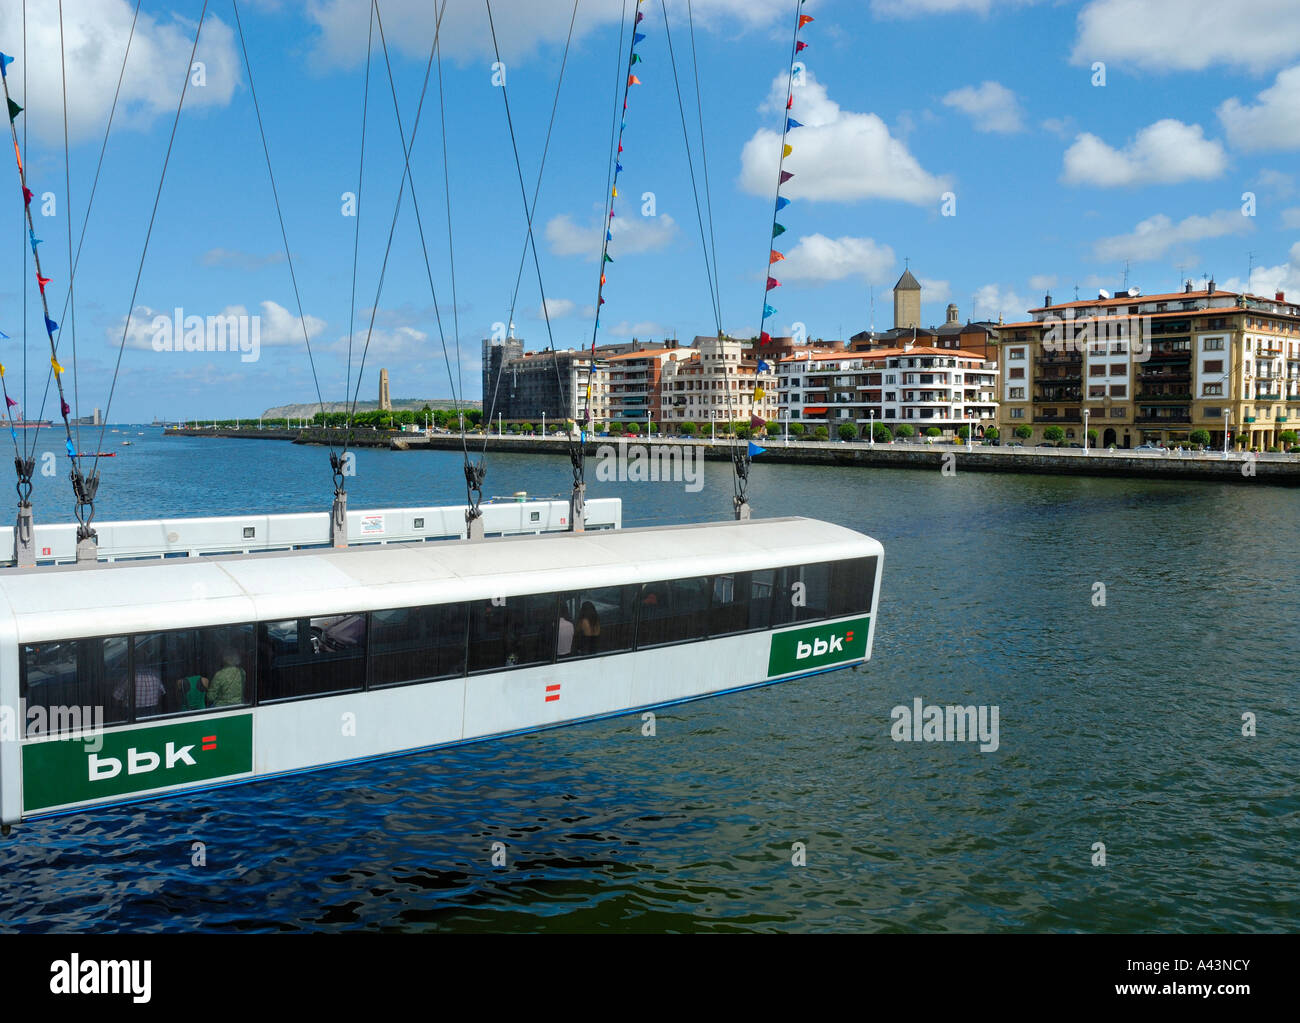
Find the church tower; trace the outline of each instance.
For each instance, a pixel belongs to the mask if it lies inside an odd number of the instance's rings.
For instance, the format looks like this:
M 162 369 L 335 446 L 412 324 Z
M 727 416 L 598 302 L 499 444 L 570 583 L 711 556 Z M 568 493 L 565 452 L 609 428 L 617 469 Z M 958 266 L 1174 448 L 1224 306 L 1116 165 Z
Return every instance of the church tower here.
M 901 329 L 919 328 L 921 316 L 921 284 L 907 268 L 893 289 L 894 305 L 894 328 Z

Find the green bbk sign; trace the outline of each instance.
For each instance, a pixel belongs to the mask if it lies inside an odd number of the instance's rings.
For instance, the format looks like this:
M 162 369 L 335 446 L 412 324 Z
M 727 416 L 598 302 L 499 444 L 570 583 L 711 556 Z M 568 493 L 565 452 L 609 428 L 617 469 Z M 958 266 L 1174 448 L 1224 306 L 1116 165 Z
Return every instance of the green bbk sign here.
M 252 714 L 241 714 L 198 721 L 178 721 L 158 726 L 106 732 L 88 742 L 53 739 L 26 743 L 23 747 L 23 795 L 25 813 L 85 801 L 116 797 L 171 786 L 188 785 L 252 772 Z M 97 740 L 102 740 L 101 748 L 94 749 Z
M 866 653 L 869 625 L 869 616 L 848 621 L 816 625 L 776 634 L 771 637 L 768 673 L 769 677 L 814 670 L 841 663 L 864 659 Z

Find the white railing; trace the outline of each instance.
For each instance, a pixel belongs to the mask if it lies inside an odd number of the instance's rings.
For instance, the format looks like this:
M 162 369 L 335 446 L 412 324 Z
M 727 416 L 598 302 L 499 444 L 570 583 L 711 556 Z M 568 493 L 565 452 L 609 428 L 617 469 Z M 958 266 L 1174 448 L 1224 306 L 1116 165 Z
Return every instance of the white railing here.
M 329 545 L 329 512 L 129 521 L 95 523 L 100 561 L 148 560 L 324 547 Z M 466 538 L 465 506 L 350 511 L 347 518 L 350 547 L 460 539 Z M 568 531 L 569 501 L 520 501 L 498 500 L 481 505 L 485 535 L 519 535 Z M 71 563 L 76 561 L 76 524 L 35 525 L 36 556 L 39 564 Z M 621 528 L 621 500 L 605 498 L 585 502 L 587 529 Z M 0 565 L 13 565 L 13 526 L 0 527 Z

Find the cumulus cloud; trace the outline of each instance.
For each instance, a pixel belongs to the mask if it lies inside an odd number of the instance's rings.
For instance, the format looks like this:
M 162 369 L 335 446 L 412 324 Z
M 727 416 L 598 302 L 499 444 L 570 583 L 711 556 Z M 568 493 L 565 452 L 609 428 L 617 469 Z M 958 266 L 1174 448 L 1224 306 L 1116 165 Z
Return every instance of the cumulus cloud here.
M 1226 169 L 1227 157 L 1220 142 L 1206 139 L 1201 125 L 1188 125 L 1174 119 L 1163 119 L 1143 128 L 1127 146 L 1118 150 L 1091 133 L 1080 134 L 1064 155 L 1063 181 L 1068 184 L 1083 184 L 1101 187 L 1118 187 L 1148 184 L 1169 184 L 1192 180 L 1214 180 Z
M 1281 217 L 1283 226 L 1289 229 L 1300 229 L 1300 207 L 1293 207 L 1282 211 Z
M 1215 64 L 1260 71 L 1279 66 L 1300 54 L 1300 6 L 1292 0 L 1235 0 L 1234 4 L 1214 0 L 1091 0 L 1078 15 L 1077 35 L 1072 54 L 1072 63 L 1086 65 L 1098 60 L 1154 71 L 1201 71 Z
M 791 132 L 788 141 L 795 150 L 784 166 L 795 175 L 782 191 L 789 198 L 847 201 L 876 198 L 891 199 L 923 205 L 938 203 L 943 192 L 950 188 L 950 180 L 928 173 L 876 114 L 847 112 L 829 97 L 825 87 L 808 71 L 805 84 L 797 90 L 792 115 L 805 126 Z M 770 129 L 760 129 L 742 148 L 740 183 L 743 190 L 755 195 L 770 196 L 776 179 L 781 147 L 781 135 Z M 786 75 L 777 75 L 761 111 L 778 115 L 785 110 Z
M 872 0 L 871 7 L 874 14 L 882 17 L 907 18 L 935 14 L 949 14 L 972 13 L 982 15 L 987 15 L 1000 8 L 1006 8 L 1031 4 L 1036 0 Z
M 988 284 L 978 288 L 974 295 L 974 319 L 996 320 L 1000 315 L 1012 323 L 1026 318 L 1029 303 L 1009 288 L 1005 289 L 996 284 Z
M 942 103 L 969 115 L 977 131 L 1006 134 L 1017 133 L 1024 129 L 1020 104 L 1014 92 L 995 81 L 986 81 L 978 86 L 967 86 L 950 92 L 943 97 Z
M 568 33 L 572 4 L 539 3 L 535 0 L 494 0 L 491 13 L 503 59 L 508 65 L 533 55 L 540 47 L 563 44 Z M 355 0 L 308 0 L 306 13 L 316 30 L 311 53 L 319 66 L 354 66 L 365 61 L 369 5 Z M 730 33 L 766 28 L 784 22 L 789 13 L 789 0 L 693 0 L 692 10 L 698 26 Z M 411 57 L 427 57 L 437 23 L 437 5 L 427 0 L 388 0 L 380 7 L 389 46 Z M 440 31 L 442 52 L 460 61 L 493 58 L 494 50 L 485 5 L 452 1 L 447 6 Z M 621 0 L 590 0 L 579 5 L 574 27 L 575 41 L 608 25 L 617 25 L 625 9 Z M 686 22 L 686 0 L 669 0 L 670 18 Z
M 102 137 L 131 34 L 134 5 L 125 0 L 63 0 L 63 52 L 67 54 L 68 130 L 72 142 Z M 157 118 L 173 116 L 190 65 L 189 60 L 197 21 L 175 15 L 157 17 L 142 10 L 132 37 L 113 128 L 148 129 Z M 27 109 L 21 115 L 30 131 L 42 142 L 63 144 L 63 95 L 58 4 L 50 3 L 27 4 L 27 67 L 22 67 L 23 4 L 8 0 L 0 4 L 0 38 L 12 41 L 4 48 L 17 58 L 9 68 L 9 84 L 14 99 Z M 232 28 L 211 11 L 205 19 L 195 60 L 205 63 L 206 86 L 186 89 L 186 109 L 228 105 L 242 72 Z M 17 54 L 12 54 L 14 40 L 20 41 Z
M 1252 219 L 1242 215 L 1240 210 L 1219 210 L 1207 216 L 1194 215 L 1177 222 L 1162 213 L 1141 221 L 1131 233 L 1102 239 L 1095 243 L 1094 251 L 1098 259 L 1105 261 L 1131 260 L 1146 261 L 1160 259 L 1172 250 L 1186 251 L 1188 246 L 1202 240 L 1247 233 L 1252 230 Z
M 819 233 L 801 238 L 797 244 L 786 253 L 786 260 L 779 265 L 779 273 L 785 280 L 823 283 L 855 277 L 871 283 L 885 283 L 895 262 L 894 251 L 887 245 L 879 244 L 872 239 L 845 236 L 833 239 Z
M 115 348 L 122 343 L 124 328 L 126 332 L 125 348 L 152 350 L 152 343 L 156 330 L 154 323 L 159 316 L 173 323 L 177 312 L 174 308 L 157 310 L 145 305 L 136 305 L 128 324 L 125 317 L 119 320 L 116 326 L 107 328 L 105 334 L 107 343 Z M 297 315 L 274 301 L 267 300 L 260 303 L 259 324 L 261 347 L 303 345 L 303 327 Z M 191 316 L 201 316 L 205 321 L 211 316 L 228 317 L 247 317 L 250 313 L 245 305 L 230 305 L 214 313 L 187 306 L 180 310 L 182 321 Z M 325 328 L 326 321 L 306 313 L 304 318 L 309 337 L 314 340 Z
M 677 233 L 677 224 L 669 214 L 660 214 L 654 218 L 635 215 L 614 218 L 610 232 L 615 239 L 610 244 L 610 251 L 614 256 L 659 250 L 671 243 Z M 593 262 L 599 259 L 602 251 L 604 217 L 603 212 L 583 226 L 567 214 L 558 215 L 547 222 L 545 236 L 553 253 L 560 256 L 580 255 Z
M 1029 278 L 1028 284 L 1036 290 L 1045 290 L 1056 286 L 1058 278 L 1054 275 L 1034 275 Z
M 1240 292 L 1243 291 L 1270 298 L 1278 291 L 1285 292 L 1293 302 L 1300 294 L 1300 243 L 1295 243 L 1288 252 L 1288 260 L 1278 265 L 1257 267 L 1251 272 L 1249 282 L 1239 278 L 1230 278 L 1219 285 L 1220 289 Z
M 1245 151 L 1284 150 L 1300 148 L 1300 64 L 1278 74 L 1272 86 L 1259 93 L 1253 103 L 1244 104 L 1234 97 L 1220 105 L 1217 114 L 1230 144 Z

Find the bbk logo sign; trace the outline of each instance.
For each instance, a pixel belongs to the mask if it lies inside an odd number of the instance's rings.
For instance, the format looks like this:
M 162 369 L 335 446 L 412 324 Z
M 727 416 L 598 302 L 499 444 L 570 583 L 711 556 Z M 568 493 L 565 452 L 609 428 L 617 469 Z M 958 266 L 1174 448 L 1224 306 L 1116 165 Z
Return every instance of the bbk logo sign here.
M 91 753 L 80 742 L 30 741 L 23 744 L 23 799 L 26 812 L 90 801 L 99 801 L 150 790 L 187 785 L 248 774 L 252 771 L 252 714 L 244 713 L 143 728 L 110 730 L 102 734 L 103 747 Z
M 817 625 L 775 634 L 771 639 L 768 675 L 771 677 L 814 670 L 843 663 L 850 663 L 865 659 L 870 618 L 864 617 L 845 622 Z
M 147 774 L 158 770 L 162 766 L 164 770 L 169 771 L 179 766 L 198 766 L 190 753 L 195 749 L 195 743 L 179 747 L 173 742 L 167 742 L 162 753 L 128 747 L 126 755 L 126 770 L 129 775 Z M 115 757 L 92 754 L 88 756 L 89 782 L 98 782 L 117 777 L 123 769 L 123 761 Z M 204 748 L 216 748 L 215 735 L 204 738 Z

